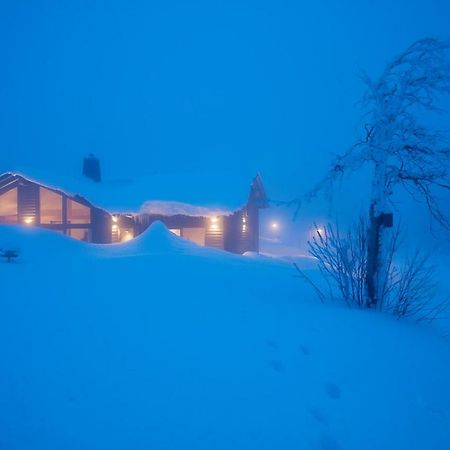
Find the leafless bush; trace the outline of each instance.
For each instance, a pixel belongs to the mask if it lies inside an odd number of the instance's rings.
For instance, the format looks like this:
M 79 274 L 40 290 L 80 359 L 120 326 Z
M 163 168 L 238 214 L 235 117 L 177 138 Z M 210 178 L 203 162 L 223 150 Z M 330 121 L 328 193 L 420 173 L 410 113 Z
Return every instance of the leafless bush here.
M 358 222 L 343 234 L 338 227 L 329 224 L 322 230 L 317 227 L 314 235 L 308 243 L 310 254 L 317 259 L 319 270 L 325 283 L 322 287 L 315 284 L 296 266 L 297 271 L 314 287 L 322 302 L 325 298 L 338 299 L 344 302 L 351 307 L 370 308 L 370 303 L 367 293 L 367 225 L 364 219 L 360 218 Z M 399 226 L 391 234 L 390 241 L 386 251 L 387 261 L 383 300 L 378 306 L 380 310 L 389 312 L 399 318 L 413 318 L 418 321 L 432 321 L 440 317 L 450 306 L 450 297 L 440 301 L 436 301 L 437 284 L 435 273 L 435 267 L 431 264 L 429 255 L 417 251 L 402 264 L 395 264 L 394 259 L 401 243 Z
M 418 322 L 422 321 L 431 322 L 439 318 L 442 318 L 442 314 L 446 312 L 450 305 L 450 299 L 438 300 L 436 296 L 438 284 L 435 276 L 436 268 L 430 261 L 430 255 L 416 251 L 406 262 L 401 268 L 394 267 L 390 275 L 390 280 L 391 292 L 386 301 L 385 308 L 399 318 L 408 317 L 412 317 Z
M 308 245 L 310 254 L 317 259 L 320 271 L 328 287 L 328 295 L 332 298 L 338 297 L 350 306 L 364 306 L 365 300 L 366 249 L 367 244 L 364 220 L 360 219 L 358 223 L 342 236 L 340 229 L 329 224 L 321 231 L 316 225 L 316 231 Z

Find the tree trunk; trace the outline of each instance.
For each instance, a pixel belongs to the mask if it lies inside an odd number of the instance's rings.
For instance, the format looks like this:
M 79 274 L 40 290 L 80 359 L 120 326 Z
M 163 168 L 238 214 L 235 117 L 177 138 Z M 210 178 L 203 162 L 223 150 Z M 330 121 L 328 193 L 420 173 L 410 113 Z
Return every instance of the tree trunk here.
M 370 206 L 368 235 L 367 238 L 367 265 L 366 278 L 367 306 L 382 309 L 385 294 L 388 266 L 387 250 L 388 240 L 388 231 L 384 220 L 385 216 L 388 212 L 388 199 L 389 195 L 387 183 L 386 170 L 386 161 L 378 161 L 375 165 L 374 176 L 372 187 L 372 197 Z

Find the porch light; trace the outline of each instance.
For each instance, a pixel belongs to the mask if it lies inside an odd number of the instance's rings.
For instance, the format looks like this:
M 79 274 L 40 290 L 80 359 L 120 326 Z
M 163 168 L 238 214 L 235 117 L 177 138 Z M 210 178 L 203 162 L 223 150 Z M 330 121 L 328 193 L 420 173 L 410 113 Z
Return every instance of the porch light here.
M 325 237 L 326 233 L 326 230 L 324 226 L 315 226 L 311 228 L 309 232 L 309 239 L 312 240 L 313 238 L 322 237 L 322 238 Z
M 210 229 L 214 231 L 218 231 L 219 229 L 219 218 L 216 216 L 214 216 L 210 218 Z

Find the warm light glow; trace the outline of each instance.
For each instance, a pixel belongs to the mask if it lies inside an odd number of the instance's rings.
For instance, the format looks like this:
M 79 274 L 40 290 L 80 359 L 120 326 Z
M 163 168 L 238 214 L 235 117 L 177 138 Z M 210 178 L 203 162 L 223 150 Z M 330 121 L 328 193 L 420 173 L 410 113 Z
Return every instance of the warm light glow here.
M 243 224 L 242 227 L 242 231 L 245 232 L 246 232 L 247 228 L 246 224 Z
M 68 198 L 67 205 L 67 221 L 72 224 L 91 224 L 91 209 L 88 207 L 78 202 Z
M 61 224 L 63 221 L 63 199 L 61 195 L 49 189 L 45 188 L 41 186 L 39 189 L 39 199 L 40 221 L 41 224 Z M 68 204 L 70 204 L 72 202 L 69 200 Z M 70 209 L 68 205 L 68 214 Z M 68 220 L 72 219 L 68 216 Z M 70 222 L 73 223 L 78 223 L 76 222 Z
M 23 220 L 24 223 L 27 224 L 32 224 L 34 222 L 34 218 L 32 217 L 25 217 Z
M 116 222 L 117 224 L 118 220 L 117 216 L 112 216 L 112 220 L 115 224 Z
M 121 237 L 121 241 L 124 242 L 128 241 L 134 238 L 133 233 L 128 230 L 124 230 L 124 231 Z
M 5 193 L 0 196 L 0 223 L 9 223 L 11 224 L 18 223 L 18 191 L 17 187 Z
M 112 231 L 114 232 L 118 230 L 118 225 L 117 224 L 113 224 L 112 227 Z
M 185 227 L 182 232 L 183 238 L 186 239 L 190 240 L 194 242 L 199 245 L 203 246 L 205 245 L 206 235 L 206 231 L 204 227 Z M 211 230 L 213 226 L 218 226 L 214 224 L 211 228 Z
M 309 234 L 309 238 L 312 239 L 316 238 L 319 236 L 323 238 L 326 236 L 326 229 L 324 226 L 320 225 L 315 225 L 311 228 L 310 229 Z
M 210 218 L 210 230 L 214 231 L 218 231 L 220 228 L 219 217 L 215 216 L 214 216 Z
M 246 217 L 244 215 L 242 218 L 242 221 L 245 225 L 246 221 Z
M 279 226 L 278 222 L 273 222 L 271 224 L 271 228 L 274 230 L 276 230 L 280 227 Z

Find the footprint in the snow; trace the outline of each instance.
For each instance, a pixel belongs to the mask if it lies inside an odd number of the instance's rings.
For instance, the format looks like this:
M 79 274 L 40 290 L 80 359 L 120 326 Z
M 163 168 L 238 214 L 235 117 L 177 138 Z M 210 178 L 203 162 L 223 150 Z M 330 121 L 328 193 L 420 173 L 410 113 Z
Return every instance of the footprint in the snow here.
M 323 434 L 320 440 L 320 450 L 339 450 L 342 448 L 339 444 L 332 436 L 328 434 Z
M 325 415 L 320 409 L 313 406 L 309 406 L 308 409 L 309 414 L 319 423 L 325 426 L 329 426 L 329 421 Z
M 286 371 L 286 367 L 284 363 L 282 361 L 278 360 L 272 360 L 270 363 L 270 367 L 276 372 L 280 373 L 284 373 Z
M 305 356 L 309 356 L 311 353 L 310 348 L 306 345 L 302 345 L 304 344 L 300 345 L 300 350 Z
M 270 339 L 266 339 L 265 344 L 266 342 L 267 347 L 274 349 L 278 349 L 279 347 L 278 343 L 274 340 Z
M 328 397 L 335 400 L 340 399 L 341 395 L 341 390 L 339 386 L 334 383 L 330 382 L 324 384 L 324 388 L 326 393 L 327 393 Z

